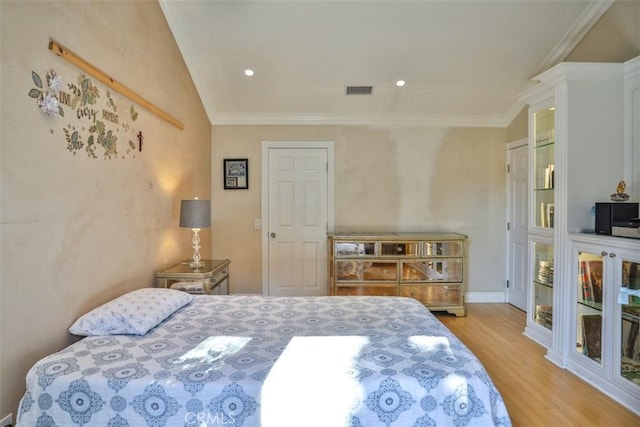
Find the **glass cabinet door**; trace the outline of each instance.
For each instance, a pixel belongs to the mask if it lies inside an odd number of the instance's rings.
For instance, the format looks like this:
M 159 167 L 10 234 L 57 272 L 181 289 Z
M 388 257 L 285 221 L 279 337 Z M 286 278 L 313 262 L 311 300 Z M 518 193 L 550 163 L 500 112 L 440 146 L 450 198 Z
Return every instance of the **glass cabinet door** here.
M 621 306 L 621 358 L 620 371 L 621 377 L 640 387 L 640 342 L 639 331 L 640 309 L 640 295 L 635 295 L 636 291 L 640 290 L 640 262 L 626 260 L 621 261 L 622 273 L 622 287 L 634 292 L 629 291 Z
M 553 300 L 553 295 L 554 249 L 552 244 L 540 242 L 534 242 L 533 246 L 534 258 L 533 273 L 534 271 L 533 284 L 534 299 L 535 309 L 533 314 L 535 323 L 539 324 L 548 329 L 552 329 L 552 320 L 553 314 L 552 310 Z
M 599 363 L 602 363 L 602 350 L 601 346 L 602 340 L 603 298 L 603 284 L 607 282 L 603 281 L 603 255 L 584 252 L 580 252 L 578 256 L 577 301 L 576 351 Z
M 534 123 L 533 166 L 534 181 L 533 184 L 534 202 L 533 223 L 536 227 L 545 228 L 554 228 L 554 212 L 555 208 L 554 201 L 555 167 L 555 129 L 554 108 L 549 108 L 534 113 Z

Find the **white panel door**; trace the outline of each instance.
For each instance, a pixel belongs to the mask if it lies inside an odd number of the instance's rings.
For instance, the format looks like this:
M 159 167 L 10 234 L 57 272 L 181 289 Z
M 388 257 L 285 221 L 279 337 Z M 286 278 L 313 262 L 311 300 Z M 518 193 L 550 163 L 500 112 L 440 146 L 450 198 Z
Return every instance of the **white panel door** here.
M 508 150 L 508 163 L 509 167 L 508 182 L 508 219 L 509 223 L 508 240 L 508 275 L 507 302 L 521 309 L 526 311 L 527 297 L 527 278 L 528 244 L 527 236 L 528 230 L 528 150 L 526 144 Z
M 312 296 L 327 295 L 327 231 L 328 221 L 327 150 L 320 148 L 270 148 L 268 152 L 268 264 L 268 295 L 279 296 Z

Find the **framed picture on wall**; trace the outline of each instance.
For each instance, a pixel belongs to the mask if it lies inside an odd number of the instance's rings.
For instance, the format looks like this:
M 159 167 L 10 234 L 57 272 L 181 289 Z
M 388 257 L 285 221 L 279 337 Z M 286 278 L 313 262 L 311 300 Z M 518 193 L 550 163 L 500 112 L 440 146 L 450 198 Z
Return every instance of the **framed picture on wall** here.
M 248 159 L 224 159 L 224 164 L 223 168 L 224 174 L 224 189 L 248 189 Z

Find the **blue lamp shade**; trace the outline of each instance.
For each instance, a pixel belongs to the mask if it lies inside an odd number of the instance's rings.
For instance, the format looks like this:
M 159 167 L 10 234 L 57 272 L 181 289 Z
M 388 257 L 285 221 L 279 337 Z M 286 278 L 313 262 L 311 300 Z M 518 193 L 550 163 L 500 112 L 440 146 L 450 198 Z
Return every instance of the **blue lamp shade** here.
M 209 200 L 192 199 L 194 200 L 181 200 L 180 219 L 179 226 L 187 228 L 207 228 L 211 226 L 211 204 Z

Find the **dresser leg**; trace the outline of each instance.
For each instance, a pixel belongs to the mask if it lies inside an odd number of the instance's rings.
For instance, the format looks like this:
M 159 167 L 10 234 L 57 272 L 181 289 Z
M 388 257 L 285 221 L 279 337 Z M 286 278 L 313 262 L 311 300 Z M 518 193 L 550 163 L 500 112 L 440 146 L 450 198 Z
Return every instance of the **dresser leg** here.
M 447 310 L 448 313 L 456 315 L 458 317 L 462 317 L 466 316 L 466 308 L 464 307 L 460 308 L 450 309 Z

